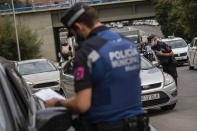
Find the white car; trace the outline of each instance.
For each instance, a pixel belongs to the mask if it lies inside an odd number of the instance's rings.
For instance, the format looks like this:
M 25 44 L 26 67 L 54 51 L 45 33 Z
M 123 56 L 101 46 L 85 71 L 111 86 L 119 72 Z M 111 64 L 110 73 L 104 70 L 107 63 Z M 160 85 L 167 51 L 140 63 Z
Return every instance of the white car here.
M 188 63 L 189 65 L 189 69 L 194 69 L 195 68 L 196 70 L 197 66 L 197 37 L 195 37 L 189 45 L 188 53 L 189 59 Z
M 48 88 L 50 88 L 58 92 L 61 92 L 60 85 L 60 72 L 49 60 L 45 59 L 32 59 L 34 60 L 30 60 L 20 61 L 15 63 L 16 67 L 16 68 L 18 71 L 22 76 L 26 82 L 30 87 L 31 88 L 33 93 L 41 89 Z
M 140 71 L 141 83 L 142 95 L 141 99 L 143 104 L 144 109 L 149 109 L 159 107 L 164 110 L 170 110 L 175 108 L 177 100 L 177 88 L 174 79 L 168 74 L 163 72 L 142 56 L 141 57 L 141 73 Z M 61 78 L 61 85 L 66 97 L 71 98 L 74 94 L 75 96 L 73 78 L 74 80 L 73 73 L 73 64 L 71 59 L 62 69 Z
M 184 39 L 183 39 L 179 37 L 175 37 L 175 38 L 162 39 L 161 41 L 165 43 L 170 46 L 171 46 L 171 48 L 174 53 L 175 59 L 177 60 L 178 64 L 183 64 L 188 62 L 188 52 L 187 54 L 188 50 L 188 46 Z

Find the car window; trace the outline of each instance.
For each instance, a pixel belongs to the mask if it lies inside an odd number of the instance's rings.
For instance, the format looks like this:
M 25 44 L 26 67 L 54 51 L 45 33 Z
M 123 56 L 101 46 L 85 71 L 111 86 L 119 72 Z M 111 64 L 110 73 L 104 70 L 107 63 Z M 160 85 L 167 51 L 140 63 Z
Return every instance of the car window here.
M 194 45 L 192 46 L 196 47 L 197 45 L 197 39 L 194 39 Z
M 127 39 L 128 37 L 128 39 L 136 44 L 138 43 L 138 36 L 127 36 L 129 37 L 126 36 Z
M 63 73 L 66 74 L 72 74 L 73 76 L 74 72 L 73 68 L 74 64 L 73 66 L 73 60 L 70 60 L 70 62 L 69 60 L 63 68 Z
M 185 41 L 181 39 L 182 40 L 177 40 L 167 41 L 163 41 L 168 45 L 173 49 L 178 48 L 188 47 L 187 46 L 187 45 Z
M 141 69 L 143 70 L 147 70 L 153 68 L 154 68 L 153 64 L 149 62 L 146 58 L 142 57 L 141 58 Z
M 12 125 L 12 121 L 8 118 L 10 118 L 8 112 L 8 110 L 6 110 L 7 104 L 4 103 L 6 103 L 4 98 L 3 97 L 3 93 L 1 85 L 0 86 L 0 131 L 11 131 L 11 129 L 13 126 Z
M 0 117 L 1 115 L 0 120 L 0 131 L 6 131 L 6 122 L 5 118 L 6 118 L 2 108 L 2 105 L 0 105 Z M 2 103 L 1 102 L 1 104 L 2 104 Z
M 6 97 L 4 88 L 5 88 L 8 89 L 5 87 L 3 88 L 3 84 L 1 84 L 5 82 L 4 76 L 1 73 L 0 76 L 1 74 L 0 78 L 1 76 L 0 83 L 0 131 L 13 131 L 13 130 L 15 126 L 14 127 L 14 122 L 13 118 L 11 114 L 11 110 L 14 110 L 9 108 L 8 99 L 7 101 Z
M 23 64 L 21 63 L 17 66 L 19 66 L 18 70 L 19 68 L 19 73 L 22 75 L 26 75 L 39 73 L 48 72 L 55 71 L 57 70 L 55 66 L 51 63 L 47 61 L 35 61 L 37 62 L 23 63 Z
M 190 47 L 193 47 L 195 39 L 193 39 L 190 45 Z
M 19 88 L 18 82 L 17 84 L 18 79 L 15 78 L 16 74 L 15 69 L 11 67 L 6 67 L 6 73 L 8 77 L 8 79 L 9 87 L 8 85 L 11 95 L 11 96 L 14 102 L 15 106 L 13 107 L 17 108 L 13 110 L 16 110 L 17 114 L 16 118 L 19 126 L 20 128 L 24 128 L 26 125 L 27 119 L 28 121 L 28 103 L 27 105 L 28 99 L 25 98 L 25 94 L 23 89 L 22 91 L 22 88 Z

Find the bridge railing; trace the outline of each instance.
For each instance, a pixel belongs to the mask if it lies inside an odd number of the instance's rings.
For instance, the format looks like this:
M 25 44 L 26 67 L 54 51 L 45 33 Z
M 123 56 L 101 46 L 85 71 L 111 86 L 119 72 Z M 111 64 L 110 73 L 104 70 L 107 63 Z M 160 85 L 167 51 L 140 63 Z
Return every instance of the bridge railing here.
M 41 2 L 30 2 L 20 3 L 21 7 L 16 7 L 15 10 L 17 12 L 21 11 L 36 10 L 40 9 L 55 8 L 68 7 L 77 2 L 80 3 L 93 4 L 98 3 L 109 2 L 118 1 L 122 1 L 120 0 L 64 0 L 60 1 L 50 0 L 49 1 Z M 1 9 L 0 7 L 0 13 L 12 12 L 13 11 L 12 8 L 11 4 L 6 3 L 5 5 L 7 6 L 8 4 L 8 8 L 6 9 Z

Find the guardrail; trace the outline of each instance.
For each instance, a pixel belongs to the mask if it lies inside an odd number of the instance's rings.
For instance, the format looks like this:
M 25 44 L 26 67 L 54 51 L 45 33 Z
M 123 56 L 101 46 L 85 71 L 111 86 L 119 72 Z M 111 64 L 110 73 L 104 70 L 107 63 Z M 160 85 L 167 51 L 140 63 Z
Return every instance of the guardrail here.
M 119 0 L 82 0 L 84 1 L 80 0 L 81 1 L 74 0 L 70 0 L 71 2 L 66 1 L 68 2 L 66 2 L 65 0 L 63 1 L 59 1 L 53 2 L 55 1 L 38 2 L 24 3 L 27 5 L 28 5 L 30 6 L 17 8 L 14 9 L 16 12 L 23 11 L 33 10 L 49 8 L 55 8 L 68 7 L 72 5 L 72 4 L 77 2 L 78 3 L 83 3 L 90 4 L 101 3 L 106 2 L 121 1 Z M 9 6 L 9 9 L 4 9 L 0 10 L 0 13 L 12 12 L 13 11 L 11 7 L 10 9 L 11 6 Z

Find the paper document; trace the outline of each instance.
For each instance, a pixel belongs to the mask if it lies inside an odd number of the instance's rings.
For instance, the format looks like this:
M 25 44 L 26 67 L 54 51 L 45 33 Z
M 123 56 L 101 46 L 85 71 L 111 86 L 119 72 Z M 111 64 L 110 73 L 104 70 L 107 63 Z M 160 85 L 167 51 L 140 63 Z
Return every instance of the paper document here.
M 54 98 L 65 100 L 66 100 L 66 98 L 56 92 L 51 89 L 47 88 L 49 89 L 43 89 L 39 91 L 34 94 L 36 96 L 40 99 L 44 101 Z

